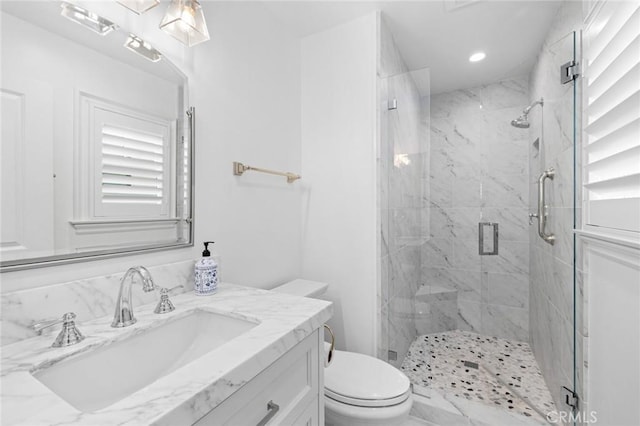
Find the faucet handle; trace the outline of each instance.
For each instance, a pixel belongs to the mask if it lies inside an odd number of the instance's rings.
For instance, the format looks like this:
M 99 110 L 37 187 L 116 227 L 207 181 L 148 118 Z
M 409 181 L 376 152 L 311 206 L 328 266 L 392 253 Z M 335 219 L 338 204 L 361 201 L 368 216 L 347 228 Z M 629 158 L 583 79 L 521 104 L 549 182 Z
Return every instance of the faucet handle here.
M 157 314 L 162 314 L 170 312 L 176 309 L 173 304 L 169 299 L 169 293 L 174 290 L 184 287 L 183 285 L 180 285 L 170 288 L 159 287 L 160 295 L 161 295 L 160 300 L 153 312 Z
M 76 314 L 72 312 L 67 312 L 59 319 L 45 321 L 34 324 L 32 327 L 38 335 L 41 335 L 44 329 L 60 323 L 64 324 L 63 325 L 62 329 L 54 341 L 51 347 L 63 347 L 72 345 L 81 342 L 85 338 L 75 325 Z

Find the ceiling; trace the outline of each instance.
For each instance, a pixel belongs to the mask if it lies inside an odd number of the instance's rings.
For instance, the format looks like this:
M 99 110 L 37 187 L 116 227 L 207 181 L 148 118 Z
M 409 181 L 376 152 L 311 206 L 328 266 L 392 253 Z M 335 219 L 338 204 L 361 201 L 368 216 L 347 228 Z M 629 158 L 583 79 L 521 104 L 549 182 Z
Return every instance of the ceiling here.
M 269 12 L 295 35 L 301 38 L 349 21 L 375 10 L 381 10 L 383 18 L 393 34 L 397 45 L 410 71 L 429 68 L 431 93 L 439 93 L 486 84 L 510 77 L 529 73 L 534 63 L 557 10 L 561 6 L 561 1 L 523 0 L 502 1 L 472 0 L 392 1 L 381 2 L 359 1 L 267 1 L 263 3 Z M 483 62 L 470 63 L 467 58 L 480 49 L 488 54 Z

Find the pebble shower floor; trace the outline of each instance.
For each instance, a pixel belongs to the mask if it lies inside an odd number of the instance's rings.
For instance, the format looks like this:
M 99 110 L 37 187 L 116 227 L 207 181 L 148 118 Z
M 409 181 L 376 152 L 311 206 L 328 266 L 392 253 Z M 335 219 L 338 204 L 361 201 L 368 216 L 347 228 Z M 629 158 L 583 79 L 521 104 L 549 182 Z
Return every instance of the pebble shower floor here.
M 413 384 L 435 389 L 441 392 L 507 410 L 514 411 L 522 415 L 542 420 L 542 416 L 530 407 L 531 404 L 544 414 L 555 410 L 555 405 L 531 350 L 527 343 L 486 336 L 458 330 L 419 336 L 411 345 L 401 367 Z

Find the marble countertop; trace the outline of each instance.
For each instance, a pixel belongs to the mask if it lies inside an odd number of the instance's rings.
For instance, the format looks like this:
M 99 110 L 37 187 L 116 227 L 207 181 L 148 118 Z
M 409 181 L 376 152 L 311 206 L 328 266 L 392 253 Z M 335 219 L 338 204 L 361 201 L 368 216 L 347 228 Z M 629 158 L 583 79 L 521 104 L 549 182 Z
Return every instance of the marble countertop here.
M 134 307 L 137 323 L 129 327 L 117 329 L 110 327 L 111 316 L 84 322 L 79 317 L 76 324 L 86 338 L 78 344 L 64 348 L 50 347 L 61 326 L 44 335 L 2 347 L 1 392 L 2 403 L 1 420 L 2 425 L 84 425 L 162 425 L 191 424 L 218 405 L 243 385 L 326 322 L 332 316 L 331 302 L 298 297 L 225 283 L 221 284 L 216 294 L 204 297 L 186 293 L 170 297 L 177 309 L 173 312 L 161 315 L 152 313 L 156 303 Z M 121 340 L 164 322 L 184 316 L 197 308 L 260 322 L 254 328 L 110 406 L 92 413 L 83 413 L 74 408 L 33 377 L 33 373 L 77 354 Z M 132 363 L 150 361 L 145 359 L 131 359 Z

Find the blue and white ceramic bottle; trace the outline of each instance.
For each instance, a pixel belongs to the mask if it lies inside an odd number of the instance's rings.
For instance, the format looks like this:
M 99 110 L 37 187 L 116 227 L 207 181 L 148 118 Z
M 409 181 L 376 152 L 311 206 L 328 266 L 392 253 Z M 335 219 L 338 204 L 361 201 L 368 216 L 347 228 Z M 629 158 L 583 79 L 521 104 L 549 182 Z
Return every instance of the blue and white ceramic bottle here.
M 215 243 L 211 241 L 204 242 L 205 249 L 202 254 L 202 258 L 195 263 L 195 279 L 194 290 L 196 295 L 209 295 L 216 292 L 218 284 L 218 265 L 212 257 L 210 257 L 210 253 L 207 245 Z

